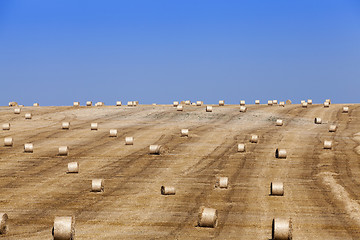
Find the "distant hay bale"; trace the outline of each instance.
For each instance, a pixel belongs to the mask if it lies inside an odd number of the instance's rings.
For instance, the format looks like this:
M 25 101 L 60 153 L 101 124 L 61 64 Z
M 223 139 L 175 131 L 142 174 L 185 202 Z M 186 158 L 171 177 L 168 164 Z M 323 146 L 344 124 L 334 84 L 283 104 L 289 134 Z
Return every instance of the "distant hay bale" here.
M 273 100 L 273 104 L 276 105 L 278 104 L 278 100 Z
M 76 107 L 80 106 L 80 102 L 73 102 L 73 106 Z
M 324 104 L 324 108 L 329 108 L 330 104 L 329 102 L 324 102 L 323 106 Z
M 212 106 L 206 106 L 206 112 L 212 112 Z
M 92 182 L 92 186 L 91 191 L 94 192 L 103 192 L 104 190 L 103 179 L 93 179 Z
M 39 103 L 34 103 L 33 105 L 34 107 L 38 107 L 39 105 Z
M 215 188 L 227 189 L 228 187 L 228 177 L 217 177 L 216 179 Z
M 2 125 L 2 129 L 5 130 L 10 130 L 10 123 L 5 123 Z
M 286 102 L 282 101 L 280 103 L 279 101 L 279 106 L 284 107 L 285 107 L 285 103 Z
M 20 108 L 14 108 L 14 114 L 20 114 L 21 110 Z
M 255 104 L 257 105 L 260 104 L 260 100 L 255 100 Z
M 337 125 L 330 125 L 329 128 L 329 132 L 336 132 L 337 128 Z
M 194 102 L 190 104 L 193 106 L 196 106 L 196 103 Z
M 245 106 L 240 106 L 240 112 L 244 112 L 243 113 L 247 111 L 247 107 Z
M 178 105 L 177 107 L 177 111 L 183 111 L 183 105 Z
M 275 218 L 274 218 L 272 222 L 272 239 L 275 240 L 292 240 L 292 226 L 291 219 Z
M 79 171 L 79 166 L 78 162 L 72 162 L 68 163 L 68 169 L 67 173 L 78 173 Z
M 128 107 L 132 107 L 133 105 L 133 101 L 128 101 L 127 104 Z
M 181 137 L 188 137 L 189 130 L 187 129 L 181 129 Z
M 176 193 L 175 187 L 171 186 L 161 186 L 161 195 L 175 195 Z
M 314 123 L 317 124 L 321 124 L 322 123 L 322 119 L 318 117 L 314 119 Z
M 287 158 L 287 153 L 285 149 L 281 149 L 277 148 L 275 152 L 275 157 L 278 158 L 283 158 L 283 159 Z
M 349 111 L 349 107 L 343 107 L 342 112 L 343 113 L 348 113 Z
M 332 147 L 332 141 L 326 140 L 324 142 L 324 149 L 331 149 Z
M 134 139 L 133 137 L 125 137 L 125 145 L 133 145 Z
M 151 155 L 152 154 L 158 155 L 162 152 L 160 152 L 162 146 L 160 145 L 150 145 L 149 150 Z
M 240 102 L 240 106 L 245 106 L 246 104 L 245 105 L 245 100 L 241 100 Z
M 219 106 L 224 106 L 225 104 L 224 100 L 219 100 Z
M 87 101 L 86 104 L 86 106 L 92 106 L 92 101 Z
M 32 114 L 30 113 L 26 113 L 25 115 L 25 119 L 32 119 Z
M 62 122 L 62 129 L 68 130 L 70 126 L 70 122 Z
M 95 102 L 95 107 L 99 107 L 104 106 L 104 102 L 97 102 L 96 104 Z
M 305 102 L 302 102 L 301 104 L 303 108 L 307 108 L 308 105 L 307 102 L 303 101 Z
M 177 107 L 179 104 L 179 102 L 178 101 L 174 101 L 173 103 L 173 107 Z
M 292 103 L 292 102 L 289 98 L 286 102 L 286 104 L 291 105 Z
M 98 130 L 98 123 L 91 123 L 91 130 Z
M 133 106 L 135 106 L 139 105 L 139 101 L 133 101 Z
M 312 99 L 308 99 L 307 101 L 308 105 L 312 105 L 313 101 L 312 103 Z
M 191 101 L 190 100 L 186 100 L 185 103 L 185 105 L 191 105 Z
M 268 100 L 268 106 L 272 106 L 273 105 L 273 101 L 272 100 Z
M 284 189 L 283 182 L 279 182 L 278 181 L 274 182 L 271 182 L 270 187 L 270 195 L 275 196 L 283 196 L 284 194 Z
M 9 107 L 19 106 L 18 105 L 18 103 L 16 102 L 9 102 Z
M 331 99 L 326 99 L 325 102 L 329 102 L 327 103 L 331 104 Z
M 302 104 L 306 102 L 305 100 L 301 100 L 301 104 Z
M 13 145 L 13 138 L 11 137 L 5 137 L 4 140 L 4 146 L 8 147 L 12 147 Z
M 156 103 L 152 103 L 152 106 L 157 106 L 157 104 Z
M 238 144 L 238 150 L 236 151 L 241 152 L 245 152 L 245 144 Z
M 33 153 L 33 144 L 31 143 L 25 143 L 24 146 L 24 152 L 27 153 Z
M 216 209 L 210 208 L 209 208 L 202 206 L 201 208 L 200 206 L 198 217 L 198 226 L 201 227 L 207 227 L 214 228 L 217 226 L 218 220 L 218 214 Z
M 202 101 L 196 101 L 196 106 L 202 106 Z
M 68 146 L 60 146 L 59 149 L 58 154 L 61 156 L 67 156 L 69 154 L 69 150 Z
M 250 139 L 250 142 L 253 143 L 258 143 L 258 139 L 259 139 L 258 135 L 252 135 Z
M 0 213 L 1 218 L 0 227 L 0 234 L 2 235 L 7 233 L 8 229 L 8 225 L 7 223 L 8 219 L 8 215 L 5 213 Z
M 55 217 L 53 229 L 52 230 L 53 240 L 73 240 L 75 237 L 75 217 Z
M 117 137 L 117 129 L 110 129 L 110 137 Z
M 122 106 L 122 102 L 120 101 L 116 101 L 116 106 Z
M 277 119 L 276 124 L 276 126 L 283 126 L 283 120 L 281 119 Z

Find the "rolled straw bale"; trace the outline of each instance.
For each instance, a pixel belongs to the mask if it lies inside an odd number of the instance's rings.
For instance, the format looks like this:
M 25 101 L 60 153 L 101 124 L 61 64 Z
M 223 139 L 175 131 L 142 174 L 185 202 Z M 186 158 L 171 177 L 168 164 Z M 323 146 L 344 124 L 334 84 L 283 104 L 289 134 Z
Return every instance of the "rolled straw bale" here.
M 343 107 L 342 113 L 348 113 L 349 111 L 349 107 Z
M 193 106 L 196 106 L 196 103 L 194 102 L 190 104 Z
M 245 106 L 246 104 L 245 105 L 245 100 L 241 100 L 240 102 L 240 106 Z
M 260 104 L 260 100 L 255 100 L 255 104 L 257 105 Z
M 177 107 L 177 111 L 183 111 L 183 105 L 178 105 Z
M 79 166 L 78 162 L 72 162 L 68 163 L 68 169 L 67 173 L 78 173 L 79 171 Z
M 122 102 L 120 101 L 116 101 L 116 106 L 122 106 Z
M 202 206 L 201 208 L 200 206 L 198 217 L 198 226 L 201 227 L 208 227 L 213 228 L 217 226 L 218 218 L 218 214 L 216 209 L 210 208 L 209 208 Z
M 10 123 L 5 123 L 2 125 L 2 129 L 5 130 L 10 130 Z
M 78 102 L 73 102 L 73 106 L 76 107 L 80 106 L 80 103 Z
M 14 108 L 14 114 L 20 114 L 21 110 L 20 108 Z
M 161 186 L 161 195 L 175 195 L 176 193 L 175 187 L 171 186 Z
M 322 119 L 317 117 L 317 118 L 314 119 L 314 123 L 317 124 L 321 124 L 322 123 Z
M 117 130 L 115 129 L 111 129 L 110 132 L 110 137 L 117 137 Z
M 308 105 L 312 105 L 313 101 L 312 103 L 312 99 L 308 99 L 307 101 Z
M 257 143 L 258 141 L 258 135 L 252 135 L 250 139 L 250 142 L 253 143 Z
M 87 101 L 86 104 L 86 106 L 92 106 L 92 101 Z
M 224 106 L 225 104 L 224 100 L 219 100 L 219 106 Z
M 324 102 L 324 108 L 328 108 L 330 106 L 329 102 Z
M 331 104 L 331 99 L 326 99 L 325 103 L 326 102 L 329 102 L 327 103 Z
M 25 115 L 25 119 L 32 119 L 32 114 L 30 113 L 26 113 Z
M 133 102 L 132 101 L 128 101 L 127 104 L 127 106 L 133 106 Z
M 275 157 L 278 158 L 287 158 L 287 153 L 285 149 L 281 149 L 277 148 L 275 152 Z
M 273 105 L 273 101 L 272 100 L 268 100 L 268 105 L 271 106 Z
M 277 119 L 276 124 L 276 126 L 283 126 L 283 120 L 281 119 Z
M 125 137 L 125 145 L 133 145 L 134 139 L 133 137 Z
M 31 143 L 25 143 L 24 146 L 24 152 L 31 153 L 33 152 L 33 144 Z
M 4 146 L 11 147 L 13 146 L 13 138 L 11 137 L 5 137 L 4 140 Z
M 8 215 L 5 213 L 0 213 L 1 218 L 0 227 L 0 234 L 6 234 L 8 230 L 7 219 L 8 221 Z
M 174 101 L 173 103 L 173 107 L 177 107 L 179 104 L 179 102 L 178 101 Z
M 324 142 L 324 149 L 331 149 L 332 147 L 332 141 L 326 140 Z
M 150 150 L 150 154 L 154 154 L 159 155 L 160 153 L 161 145 L 150 145 L 149 150 Z
M 104 103 L 102 102 L 98 102 L 94 105 L 97 107 L 102 106 L 104 106 Z
M 270 187 L 270 195 L 275 196 L 283 196 L 284 194 L 284 189 L 283 182 L 275 181 L 277 182 L 271 182 Z
M 68 146 L 60 146 L 59 149 L 59 155 L 62 156 L 67 156 L 69 154 L 69 150 Z
M 153 106 L 157 106 L 157 104 L 156 103 L 152 103 Z
M 181 129 L 181 137 L 188 137 L 189 130 L 187 129 Z
M 103 180 L 104 179 L 93 179 L 92 182 L 92 187 L 91 191 L 94 192 L 102 192 L 104 191 Z
M 228 177 L 217 177 L 216 180 L 215 187 L 218 188 L 227 189 L 228 187 Z
M 240 112 L 246 112 L 247 111 L 247 107 L 245 106 L 240 106 Z
M 238 152 L 245 152 L 245 144 L 238 144 Z
M 278 100 L 273 100 L 273 104 L 276 105 L 278 104 Z
M 39 103 L 34 103 L 33 105 L 34 107 L 38 107 L 39 105 Z
M 336 132 L 337 128 L 337 125 L 330 125 L 329 128 L 329 132 Z
M 202 102 L 200 101 L 196 101 L 196 105 L 199 106 L 203 105 L 202 104 Z
M 18 103 L 16 102 L 9 102 L 9 107 L 19 106 L 18 105 Z
M 135 106 L 139 105 L 139 101 L 133 101 L 133 105 Z
M 206 112 L 212 112 L 212 106 L 206 106 Z
M 62 129 L 69 129 L 70 125 L 70 122 L 62 122 Z
M 190 100 L 186 100 L 185 103 L 185 105 L 190 105 L 191 103 L 191 101 Z
M 303 103 L 301 104 L 303 108 L 307 108 L 308 105 L 307 102 L 303 101 L 305 102 L 301 102 Z
M 73 217 L 55 217 L 54 224 L 52 231 L 53 239 L 56 240 L 73 240 L 75 237 L 75 218 Z
M 291 219 L 278 218 L 274 218 L 272 222 L 272 239 L 275 240 L 291 240 L 292 238 L 292 226 Z
M 286 104 L 290 104 L 288 105 L 292 104 L 292 102 L 289 98 L 286 102 Z
M 279 106 L 284 107 L 285 107 L 285 103 L 286 102 L 282 101 L 280 103 L 279 101 Z
M 96 123 L 91 123 L 91 130 L 98 130 L 98 124 Z

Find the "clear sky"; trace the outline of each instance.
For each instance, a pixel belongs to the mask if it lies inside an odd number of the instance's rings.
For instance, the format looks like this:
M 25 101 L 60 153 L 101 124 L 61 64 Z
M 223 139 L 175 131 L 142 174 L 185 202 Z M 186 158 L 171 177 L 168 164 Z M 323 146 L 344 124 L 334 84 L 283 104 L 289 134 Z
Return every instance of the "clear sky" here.
M 348 103 L 359 103 L 360 77 L 360 0 L 251 0 L 247 1 L 179 0 L 129 0 L 125 1 L 73 0 L 0 0 L 0 78 L 1 84 L 0 105 L 7 105 L 10 100 L 27 105 L 38 102 L 42 105 L 70 105 L 74 101 L 102 101 L 106 104 L 115 104 L 115 100 L 138 100 L 142 103 L 171 103 L 175 100 L 202 100 L 206 103 L 216 103 L 222 98 L 228 103 L 238 104 L 241 99 L 252 102 L 256 99 L 264 101 L 271 99 L 300 101 L 311 97 L 314 102 L 323 102 L 325 98 L 331 98 L 333 102 Z

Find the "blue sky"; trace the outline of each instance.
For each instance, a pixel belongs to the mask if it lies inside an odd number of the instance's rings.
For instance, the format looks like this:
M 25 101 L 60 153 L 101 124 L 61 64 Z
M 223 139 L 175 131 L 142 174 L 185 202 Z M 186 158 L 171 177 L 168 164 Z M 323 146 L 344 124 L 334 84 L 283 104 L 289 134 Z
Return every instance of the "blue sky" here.
M 1 84 L 0 105 L 5 105 L 12 100 L 27 105 L 38 102 L 42 105 L 70 105 L 74 101 L 102 101 L 106 104 L 115 104 L 116 100 L 138 100 L 142 103 L 170 103 L 175 100 L 202 100 L 206 103 L 217 103 L 220 98 L 237 105 L 242 98 L 251 103 L 256 99 L 264 101 L 272 99 L 300 101 L 311 97 L 315 102 L 322 102 L 326 98 L 331 98 L 333 102 L 346 103 L 359 102 L 360 75 L 360 1 L 332 0 L 300 0 L 296 1 L 282 0 L 217 1 L 207 0 L 145 0 L 112 1 L 84 0 L 1 0 L 0 5 L 0 78 Z

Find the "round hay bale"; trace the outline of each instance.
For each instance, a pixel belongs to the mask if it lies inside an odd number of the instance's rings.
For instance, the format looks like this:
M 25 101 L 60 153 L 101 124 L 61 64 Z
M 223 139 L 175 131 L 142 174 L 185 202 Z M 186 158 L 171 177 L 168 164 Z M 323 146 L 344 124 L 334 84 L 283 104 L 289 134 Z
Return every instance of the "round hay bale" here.
M 322 119 L 317 117 L 317 118 L 314 119 L 314 123 L 317 124 L 321 124 L 322 123 Z
M 278 158 L 285 158 L 283 159 L 287 158 L 287 153 L 285 149 L 281 149 L 277 148 L 275 152 L 275 157 Z
M 329 102 L 324 102 L 324 108 L 329 108 L 330 104 Z
M 247 111 L 247 107 L 244 106 L 240 106 L 240 112 L 246 112 Z
M 273 101 L 272 100 L 268 100 L 268 106 L 272 106 L 273 105 Z
M 14 114 L 20 114 L 21 110 L 20 108 L 14 108 Z
M 240 106 L 245 106 L 245 100 L 241 100 L 240 102 Z
M 0 234 L 6 234 L 8 230 L 7 219 L 8 221 L 8 215 L 5 213 L 0 213 L 1 218 L 0 227 Z
M 11 137 L 5 137 L 4 140 L 4 146 L 11 147 L 13 146 L 13 138 Z
M 54 224 L 52 231 L 53 239 L 56 240 L 73 240 L 75 237 L 75 218 L 73 217 L 55 217 Z
M 78 102 L 73 102 L 73 106 L 76 107 L 80 106 L 80 103 Z
M 349 111 L 349 107 L 343 107 L 342 112 L 343 113 L 348 113 Z
M 327 103 L 331 104 L 331 99 L 326 99 L 325 103 L 326 102 L 329 102 Z
M 196 106 L 202 106 L 202 101 L 196 101 Z
M 284 194 L 284 189 L 283 182 L 279 182 L 278 181 L 274 182 L 271 182 L 270 187 L 270 195 L 275 196 L 283 196 Z
M 278 104 L 278 100 L 273 100 L 273 104 L 276 105 Z
M 160 153 L 161 145 L 150 145 L 149 150 L 150 150 L 150 154 L 154 154 L 159 155 Z
M 272 222 L 272 239 L 275 240 L 291 240 L 292 238 L 292 226 L 291 219 L 275 218 L 274 218 Z
M 190 100 L 186 100 L 185 103 L 185 105 L 191 105 L 191 101 Z
M 181 129 L 181 137 L 188 137 L 189 130 L 187 129 Z
M 236 151 L 241 152 L 245 152 L 245 144 L 238 144 L 238 150 Z
M 308 105 L 312 105 L 313 101 L 312 103 L 312 99 L 308 99 L 307 101 Z
M 33 144 L 31 143 L 25 143 L 24 146 L 24 152 L 29 153 L 33 153 Z
M 135 106 L 139 105 L 139 101 L 133 101 L 133 106 Z
M 225 104 L 224 100 L 219 100 L 219 106 L 224 106 Z
M 125 137 L 125 145 L 133 145 L 134 139 L 133 137 Z
M 132 107 L 133 105 L 133 101 L 128 101 L 127 104 L 128 107 Z
M 279 106 L 284 107 L 285 107 L 285 102 L 283 101 L 282 100 L 279 104 Z
M 92 106 L 92 101 L 87 101 L 86 104 L 86 106 Z
M 110 132 L 110 137 L 117 137 L 117 130 L 115 129 L 111 129 Z
M 228 177 L 217 177 L 216 179 L 215 188 L 227 189 L 228 187 Z
M 161 186 L 161 195 L 175 195 L 176 193 L 175 187 L 171 186 Z
M 97 107 L 104 106 L 104 103 L 102 102 L 98 102 L 94 105 Z
M 104 179 L 93 179 L 92 182 L 92 186 L 91 191 L 94 192 L 102 192 L 104 191 L 103 180 Z
M 39 105 L 39 103 L 34 103 L 33 105 L 34 107 L 38 107 Z
M 196 106 L 196 103 L 194 102 L 190 104 L 193 106 Z
M 283 120 L 281 119 L 277 119 L 276 124 L 276 126 L 283 126 Z
M 2 129 L 5 130 L 10 130 L 10 123 L 5 123 L 2 125 Z
M 59 149 L 59 155 L 62 156 L 67 156 L 69 153 L 69 147 L 67 146 L 60 146 Z
M 308 104 L 307 106 L 307 102 L 303 101 L 305 102 L 302 102 L 301 104 L 303 108 L 307 108 Z
M 289 98 L 286 102 L 286 104 L 287 104 L 291 105 L 292 103 L 292 102 Z
M 98 124 L 96 123 L 91 123 L 91 130 L 98 130 Z
M 179 104 L 179 102 L 178 101 L 174 101 L 173 103 L 173 107 L 177 107 Z
M 122 106 L 122 102 L 120 101 L 116 101 L 116 106 Z
M 212 112 L 212 106 L 206 106 L 206 112 Z
M 332 147 L 332 141 L 326 140 L 324 142 L 324 149 L 331 149 Z
M 306 102 L 305 100 L 301 100 L 301 104 L 302 104 Z
M 253 143 L 258 143 L 258 138 L 259 140 L 258 135 L 252 135 L 250 139 L 250 142 Z
M 337 125 L 330 125 L 329 128 L 329 132 L 336 132 L 337 128 Z
M 207 227 L 214 228 L 217 226 L 218 220 L 218 214 L 216 209 L 210 208 L 209 208 L 202 206 L 201 208 L 200 206 L 198 217 L 198 226 L 201 227 Z
M 255 104 L 257 105 L 260 104 L 260 100 L 255 100 Z
M 70 126 L 70 122 L 62 122 L 62 129 L 64 129 L 68 130 Z
M 32 114 L 30 113 L 26 113 L 25 115 L 25 119 L 32 119 Z
M 18 105 L 18 103 L 16 102 L 9 102 L 9 107 L 19 106 Z
M 78 173 L 79 171 L 79 166 L 78 162 L 72 162 L 68 163 L 68 169 L 67 173 Z
M 177 111 L 183 111 L 183 106 L 182 105 L 178 105 L 177 107 Z

